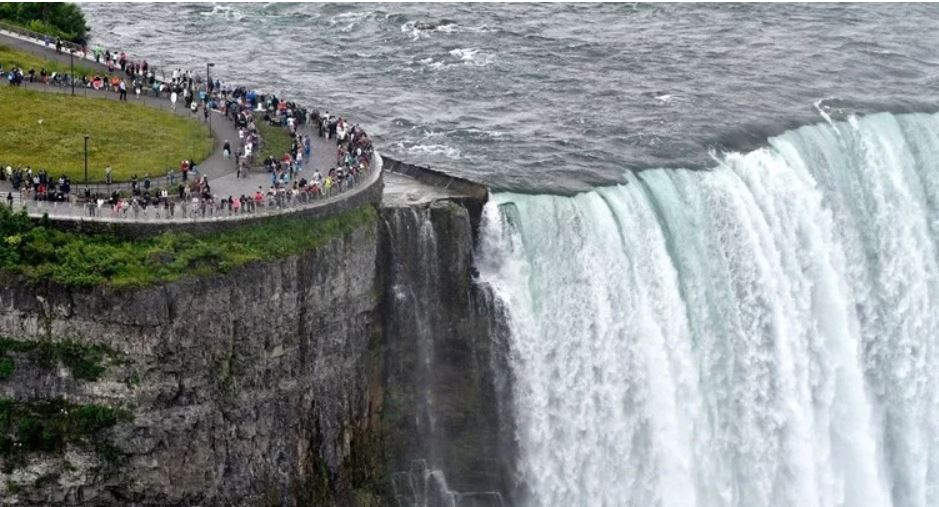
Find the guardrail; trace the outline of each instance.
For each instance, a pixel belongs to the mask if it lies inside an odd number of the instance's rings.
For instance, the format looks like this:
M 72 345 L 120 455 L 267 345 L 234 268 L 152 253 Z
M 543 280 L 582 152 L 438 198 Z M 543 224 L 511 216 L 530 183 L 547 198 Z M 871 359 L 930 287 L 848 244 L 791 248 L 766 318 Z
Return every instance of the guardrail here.
M 54 47 L 57 37 L 30 30 L 18 25 L 3 21 L 0 21 L 0 29 L 42 42 L 47 45 Z M 64 40 L 60 43 L 64 49 L 71 51 L 84 53 L 84 47 L 79 44 Z
M 355 193 L 372 185 L 380 177 L 383 164 L 381 156 L 375 151 L 372 165 L 359 175 L 355 183 L 341 188 L 335 185 L 327 196 L 317 196 L 302 193 L 298 196 L 273 197 L 265 196 L 261 202 L 238 211 L 222 206 L 217 202 L 210 204 L 197 201 L 173 201 L 172 208 L 163 205 L 137 206 L 131 205 L 118 210 L 106 204 L 100 206 L 96 203 L 37 201 L 16 199 L 15 210 L 24 210 L 32 217 L 37 218 L 47 215 L 52 220 L 62 220 L 111 223 L 177 223 L 233 221 L 261 217 L 274 216 L 327 205 L 341 201 L 340 197 Z

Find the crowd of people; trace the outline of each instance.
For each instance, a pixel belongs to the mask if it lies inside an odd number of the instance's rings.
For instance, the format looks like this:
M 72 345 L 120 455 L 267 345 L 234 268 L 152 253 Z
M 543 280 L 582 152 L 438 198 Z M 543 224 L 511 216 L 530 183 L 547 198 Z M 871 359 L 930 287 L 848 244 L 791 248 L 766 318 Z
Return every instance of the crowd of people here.
M 50 177 L 46 170 L 41 169 L 34 172 L 29 166 L 15 168 L 10 165 L 0 168 L 0 180 L 9 182 L 12 188 L 21 192 L 23 198 L 41 201 L 50 201 L 63 202 L 68 201 L 72 184 L 68 176 L 62 175 L 57 179 Z
M 374 152 L 371 140 L 361 127 L 328 112 L 308 109 L 292 101 L 284 100 L 273 94 L 263 94 L 245 87 L 234 87 L 217 80 L 204 80 L 190 71 L 175 69 L 167 80 L 156 78 L 155 69 L 145 60 L 133 61 L 125 53 L 95 48 L 92 53 L 97 63 L 107 64 L 108 74 L 79 77 L 81 85 L 96 89 L 107 88 L 126 101 L 127 81 L 117 74 L 124 72 L 138 97 L 145 88 L 147 93 L 170 101 L 174 110 L 179 102 L 195 114 L 201 110 L 206 121 L 211 110 L 218 111 L 233 124 L 238 134 L 238 140 L 224 140 L 223 157 L 232 160 L 236 179 L 246 178 L 255 166 L 262 142 L 257 124 L 259 120 L 284 129 L 290 138 L 290 147 L 285 153 L 267 157 L 260 166 L 270 174 L 270 186 L 239 195 L 217 196 L 204 175 L 191 178 L 197 171 L 192 161 L 182 161 L 178 171 L 170 169 L 166 177 L 156 183 L 146 174 L 141 182 L 133 176 L 129 193 L 114 191 L 102 196 L 86 190 L 76 198 L 84 201 L 90 215 L 97 215 L 110 209 L 112 216 L 153 212 L 156 216 L 175 217 L 215 216 L 252 212 L 265 208 L 278 208 L 311 202 L 349 189 L 370 169 Z M 5 175 L 16 191 L 28 188 L 23 200 L 52 197 L 68 201 L 71 184 L 67 178 L 60 178 L 57 185 L 49 181 L 45 172 L 8 168 Z M 312 158 L 312 135 L 336 142 L 336 164 L 322 173 L 318 169 L 306 170 L 306 165 Z M 11 81 L 47 82 L 54 77 L 44 69 L 23 71 L 15 68 Z M 105 174 L 108 185 L 113 182 L 110 165 Z

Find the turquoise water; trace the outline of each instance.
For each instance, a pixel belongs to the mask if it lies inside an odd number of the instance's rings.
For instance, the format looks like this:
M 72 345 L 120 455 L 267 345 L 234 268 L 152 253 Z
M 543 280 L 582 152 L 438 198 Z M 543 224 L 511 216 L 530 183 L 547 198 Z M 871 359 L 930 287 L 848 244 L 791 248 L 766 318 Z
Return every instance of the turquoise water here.
M 501 193 L 487 206 L 480 265 L 481 279 L 492 286 L 511 314 L 515 407 L 523 480 L 534 492 L 530 505 L 817 506 L 925 506 L 939 504 L 939 384 L 939 258 L 936 241 L 939 223 L 939 115 L 878 115 L 804 127 L 770 139 L 769 148 L 722 157 L 711 171 L 655 170 L 626 175 L 626 185 L 602 188 L 572 198 Z

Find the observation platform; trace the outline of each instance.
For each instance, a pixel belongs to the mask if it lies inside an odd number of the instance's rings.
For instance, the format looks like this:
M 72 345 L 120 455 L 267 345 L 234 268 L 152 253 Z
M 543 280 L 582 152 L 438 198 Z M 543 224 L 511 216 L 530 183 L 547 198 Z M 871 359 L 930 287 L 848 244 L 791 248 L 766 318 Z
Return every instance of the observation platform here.
M 214 231 L 275 215 L 294 213 L 319 217 L 331 216 L 364 204 L 396 207 L 427 204 L 440 199 L 473 199 L 483 203 L 488 199 L 488 190 L 485 186 L 429 169 L 389 159 L 384 161 L 377 151 L 372 167 L 353 187 L 324 198 L 266 205 L 251 213 L 229 213 L 216 209 L 203 210 L 196 206 L 177 206 L 172 215 L 160 206 L 117 212 L 91 204 L 75 202 L 50 202 L 27 200 L 14 192 L 14 209 L 25 208 L 31 217 L 47 216 L 63 228 L 86 231 L 117 232 L 132 236 L 155 234 L 170 229 L 182 229 L 194 232 Z M 219 200 L 229 196 L 252 195 L 260 187 L 265 193 L 271 185 L 270 174 L 262 169 L 252 169 L 246 177 L 236 178 L 234 160 L 223 156 L 222 149 L 225 140 L 229 140 L 235 150 L 239 138 L 233 124 L 218 111 L 211 111 L 210 131 L 214 139 L 214 149 L 209 158 L 197 165 L 199 172 L 189 178 L 207 177 L 213 195 Z M 298 176 L 308 178 L 317 169 L 324 177 L 336 162 L 336 143 L 318 136 L 308 124 L 299 130 L 312 141 L 312 155 Z M 52 45 L 46 46 L 42 40 L 0 29 L 0 44 L 68 64 L 70 57 L 66 48 L 58 54 Z M 73 197 L 84 194 L 85 188 L 104 196 L 112 190 L 129 190 L 130 182 L 116 182 L 111 185 L 72 182 Z M 138 99 L 130 89 L 127 100 L 174 113 L 170 100 L 163 96 L 143 95 Z M 118 100 L 118 94 L 107 90 L 98 91 L 84 87 L 75 87 L 75 95 Z M 29 89 L 51 93 L 72 93 L 69 87 L 24 83 Z M 80 58 L 76 53 L 75 62 L 107 75 L 107 68 L 90 57 Z M 166 176 L 151 174 L 151 188 L 158 189 L 167 185 Z M 10 182 L 0 182 L 0 205 L 6 205 Z M 183 105 L 178 105 L 175 114 L 182 116 L 193 116 Z M 55 178 L 55 168 L 42 168 Z M 123 72 L 115 71 L 114 75 L 123 76 Z M 137 176 L 142 183 L 143 174 Z

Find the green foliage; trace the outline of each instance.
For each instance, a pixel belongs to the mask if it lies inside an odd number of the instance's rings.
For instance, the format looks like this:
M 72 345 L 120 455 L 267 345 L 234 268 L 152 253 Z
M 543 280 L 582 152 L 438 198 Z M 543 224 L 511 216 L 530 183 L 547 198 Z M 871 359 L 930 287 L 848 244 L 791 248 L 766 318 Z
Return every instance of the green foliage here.
M 0 138 L 0 160 L 4 165 L 25 166 L 47 169 L 51 176 L 69 175 L 75 182 L 84 181 L 84 135 L 89 135 L 88 150 L 89 180 L 104 181 L 104 167 L 112 165 L 115 180 L 127 180 L 136 174 L 141 180 L 146 172 L 155 177 L 165 175 L 168 168 L 176 168 L 183 159 L 205 160 L 212 152 L 212 140 L 203 122 L 132 102 L 122 102 L 98 98 L 73 97 L 63 94 L 46 93 L 19 87 L 0 86 L 0 115 L 4 120 L 3 134 Z M 0 50 L 0 62 L 5 53 Z
M 96 438 L 100 431 L 122 422 L 133 420 L 129 411 L 94 404 L 82 405 L 72 404 L 60 399 L 26 402 L 8 399 L 0 399 L 0 456 L 15 459 L 32 452 L 61 452 L 69 444 L 100 449 L 104 446 L 110 446 Z
M 0 380 L 4 380 L 9 378 L 13 373 L 15 366 L 13 359 L 8 357 L 2 357 L 0 360 Z
M 13 359 L 9 356 L 13 353 L 21 354 L 40 367 L 53 368 L 59 364 L 63 364 L 71 371 L 74 378 L 93 381 L 98 379 L 105 369 L 102 363 L 107 356 L 115 356 L 114 352 L 105 347 L 97 345 L 84 345 L 69 341 L 57 342 L 18 341 L 0 337 L 0 380 L 9 377 L 3 375 L 3 365 L 5 360 L 10 362 L 10 375 L 13 370 Z
M 298 254 L 350 233 L 376 219 L 376 211 L 368 205 L 334 217 L 318 220 L 289 216 L 275 217 L 231 231 L 196 237 L 188 233 L 171 231 L 152 238 L 129 240 L 106 235 L 90 235 L 59 231 L 41 223 L 34 223 L 23 213 L 14 213 L 4 207 L 0 208 L 0 242 L 6 248 L 0 248 L 0 270 L 22 274 L 35 281 L 48 280 L 67 286 L 91 287 L 103 284 L 120 287 L 137 287 L 155 283 L 173 281 L 185 276 L 198 276 L 228 271 L 251 262 L 278 258 Z
M 17 3 L 0 3 L 0 20 L 19 25 L 31 30 L 73 42 L 81 43 L 86 40 L 89 28 L 86 23 L 84 15 L 76 4 L 59 2 L 53 3 L 25 2 Z

